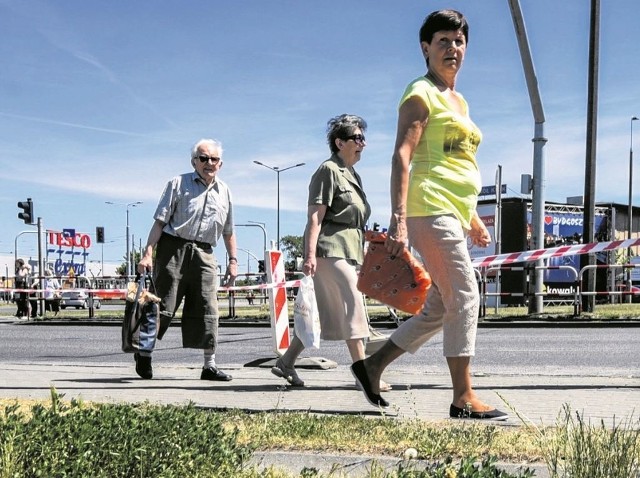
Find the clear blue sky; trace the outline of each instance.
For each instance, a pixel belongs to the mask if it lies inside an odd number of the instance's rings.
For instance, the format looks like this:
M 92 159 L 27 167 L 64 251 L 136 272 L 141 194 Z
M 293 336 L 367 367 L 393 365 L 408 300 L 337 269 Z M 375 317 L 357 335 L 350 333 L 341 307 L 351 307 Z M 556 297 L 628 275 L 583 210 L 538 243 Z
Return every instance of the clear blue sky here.
M 130 225 L 137 244 L 145 240 L 161 189 L 170 177 L 190 170 L 189 149 L 197 139 L 212 137 L 222 141 L 225 151 L 221 177 L 231 186 L 235 198 L 236 223 L 265 222 L 270 239 L 276 238 L 276 174 L 252 163 L 256 160 L 283 168 L 303 161 L 307 165 L 281 174 L 281 236 L 303 234 L 308 181 L 316 166 L 330 155 L 324 138 L 327 119 L 344 112 L 359 114 L 368 121 L 368 145 L 358 168 L 373 208 L 372 220 L 387 226 L 389 211 L 388 182 L 398 100 L 407 82 L 426 72 L 416 35 L 426 13 L 449 6 L 464 12 L 470 23 L 470 44 L 457 87 L 470 103 L 471 115 L 485 135 L 478 154 L 485 185 L 493 184 L 497 166 L 501 164 L 509 196 L 519 196 L 521 173 L 532 173 L 534 123 L 507 0 L 457 1 L 325 1 L 298 0 L 192 1 L 0 0 L 0 154 L 2 158 L 0 200 L 0 254 L 13 252 L 15 235 L 28 228 L 18 219 L 16 202 L 31 197 L 46 229 L 72 228 L 93 234 L 97 225 L 106 227 L 105 261 L 119 261 L 125 253 L 125 203 L 142 200 L 142 206 L 130 209 Z M 589 1 L 521 0 L 546 118 L 546 198 L 557 202 L 584 192 L 586 134 Z M 627 203 L 630 118 L 640 114 L 639 39 L 640 4 L 637 0 L 602 0 L 601 25 L 596 200 Z M 259 256 L 263 239 L 259 228 L 239 228 L 239 246 Z M 18 247 L 21 256 L 36 256 L 35 237 L 21 236 Z M 640 199 L 640 180 L 636 180 L 634 203 Z M 100 248 L 93 248 L 91 259 L 100 260 Z M 635 125 L 640 141 L 640 124 Z

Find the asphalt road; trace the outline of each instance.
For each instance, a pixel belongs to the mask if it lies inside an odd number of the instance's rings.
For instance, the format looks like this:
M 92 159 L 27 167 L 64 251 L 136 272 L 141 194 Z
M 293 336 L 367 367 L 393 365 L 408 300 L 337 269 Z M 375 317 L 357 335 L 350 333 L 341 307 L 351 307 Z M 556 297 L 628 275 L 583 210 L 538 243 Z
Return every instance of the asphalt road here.
M 472 369 L 475 374 L 554 375 L 619 377 L 640 377 L 640 328 L 620 328 L 616 327 L 596 328 L 483 328 L 478 330 L 476 355 Z M 115 326 L 49 325 L 34 325 L 25 321 L 13 322 L 0 322 L 0 363 L 88 364 L 123 363 L 132 362 L 132 356 L 120 352 L 120 328 Z M 246 364 L 256 360 L 274 357 L 271 330 L 266 327 L 221 327 L 217 355 L 217 364 Z M 154 356 L 154 363 L 199 366 L 202 360 L 201 351 L 181 348 L 180 327 L 171 327 L 163 340 L 159 341 Z M 446 363 L 442 355 L 441 335 L 437 335 L 415 355 L 406 354 L 394 363 L 394 367 L 407 367 L 428 373 L 446 372 Z M 319 350 L 308 350 L 302 356 L 324 357 L 344 366 L 351 362 L 344 343 L 323 341 Z M 390 334 L 392 329 L 381 330 Z

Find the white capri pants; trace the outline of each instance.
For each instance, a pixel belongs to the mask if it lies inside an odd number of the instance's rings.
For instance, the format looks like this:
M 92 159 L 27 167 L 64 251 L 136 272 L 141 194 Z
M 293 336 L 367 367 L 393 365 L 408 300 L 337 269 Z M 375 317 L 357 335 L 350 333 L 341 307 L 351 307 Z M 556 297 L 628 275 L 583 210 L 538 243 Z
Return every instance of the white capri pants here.
M 479 296 L 478 287 L 467 246 L 466 235 L 459 220 L 450 214 L 440 216 L 416 217 L 407 217 L 407 226 L 410 243 L 422 257 L 425 267 L 433 281 L 422 310 L 403 323 L 390 337 L 391 341 L 400 348 L 413 354 L 427 341 L 441 330 L 443 331 L 443 353 L 445 357 L 461 357 L 474 356 L 479 307 Z

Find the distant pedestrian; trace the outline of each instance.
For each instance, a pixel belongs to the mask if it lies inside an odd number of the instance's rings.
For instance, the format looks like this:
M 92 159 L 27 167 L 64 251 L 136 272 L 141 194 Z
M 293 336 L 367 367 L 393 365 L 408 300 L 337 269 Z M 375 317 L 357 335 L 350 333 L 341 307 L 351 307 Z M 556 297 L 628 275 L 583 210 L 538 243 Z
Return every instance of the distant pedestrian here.
M 61 286 L 59 280 L 55 277 L 49 269 L 45 270 L 44 289 L 45 311 L 53 312 L 56 317 L 60 308 L 60 302 L 61 298 L 60 293 Z
M 40 288 L 40 280 L 36 277 L 33 278 L 29 287 L 31 290 L 29 293 L 29 299 L 30 317 L 35 319 L 38 315 L 39 303 L 39 295 L 38 291 Z
M 29 299 L 29 293 L 23 290 L 30 288 L 31 282 L 31 267 L 22 259 L 20 258 L 15 261 L 15 277 L 14 284 L 16 289 L 21 289 L 24 291 L 17 292 L 15 301 L 17 306 L 16 316 L 29 318 L 31 314 L 31 307 Z
M 217 141 L 203 138 L 192 147 L 190 160 L 194 171 L 174 177 L 166 185 L 154 215 L 155 221 L 150 231 L 142 258 L 136 268 L 140 274 L 153 269 L 155 290 L 160 299 L 160 313 L 172 319 L 184 299 L 181 323 L 183 348 L 204 349 L 204 364 L 200 378 L 204 380 L 228 381 L 232 379 L 230 375 L 217 368 L 215 360 L 218 332 L 218 304 L 217 297 L 218 265 L 213 250 L 221 236 L 229 257 L 225 275 L 225 286 L 232 286 L 237 276 L 236 239 L 233 226 L 233 206 L 231 193 L 228 186 L 216 176 L 223 165 L 221 144 Z M 141 352 L 135 354 L 136 372 L 143 378 L 152 379 L 151 353 Z

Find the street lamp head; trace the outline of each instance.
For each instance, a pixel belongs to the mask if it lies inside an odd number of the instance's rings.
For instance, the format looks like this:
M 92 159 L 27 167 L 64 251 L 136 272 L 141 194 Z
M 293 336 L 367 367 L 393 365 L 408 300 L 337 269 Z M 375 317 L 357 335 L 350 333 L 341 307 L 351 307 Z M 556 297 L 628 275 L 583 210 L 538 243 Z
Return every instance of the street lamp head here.
M 265 164 L 259 161 L 255 160 L 252 162 L 256 164 L 277 172 L 279 171 L 279 168 L 277 167 L 273 167 Z
M 129 203 L 117 203 L 110 201 L 105 201 L 105 204 L 114 205 L 124 205 L 127 207 L 139 205 L 144 203 L 141 201 L 137 201 Z
M 639 118 L 635 116 L 634 115 L 631 119 L 631 121 L 635 121 L 640 119 Z
M 277 237 L 277 244 L 278 250 L 280 243 L 280 173 L 291 169 L 305 165 L 305 163 L 300 163 L 283 168 L 276 166 L 272 167 L 264 164 L 258 161 L 254 160 L 253 163 L 260 165 L 269 169 L 277 173 Z

